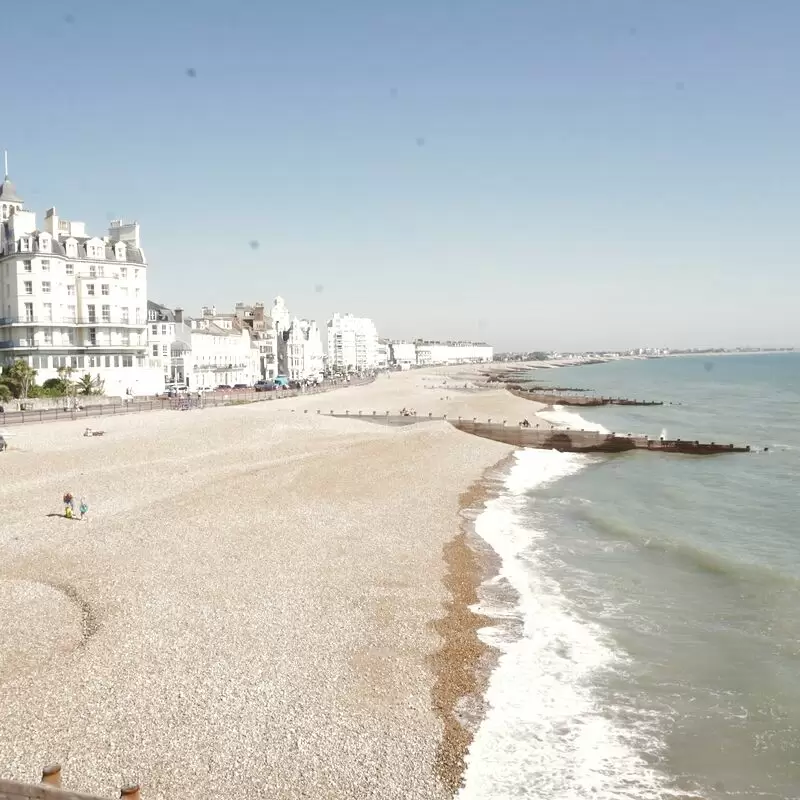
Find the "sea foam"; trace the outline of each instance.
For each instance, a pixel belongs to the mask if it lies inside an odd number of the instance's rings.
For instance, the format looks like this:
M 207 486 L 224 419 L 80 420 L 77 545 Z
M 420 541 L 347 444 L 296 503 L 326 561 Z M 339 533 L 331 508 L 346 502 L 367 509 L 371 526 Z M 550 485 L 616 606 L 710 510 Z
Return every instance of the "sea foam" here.
M 575 412 L 566 410 L 562 405 L 554 405 L 551 410 L 541 411 L 537 412 L 537 416 L 543 419 L 547 422 L 557 427 L 578 430 L 594 431 L 600 433 L 611 433 L 608 429 L 601 424 L 588 421 Z
M 639 751 L 640 734 L 607 716 L 594 680 L 603 672 L 625 663 L 626 659 L 600 627 L 579 617 L 547 569 L 545 533 L 525 525 L 522 513 L 532 500 L 529 494 L 533 488 L 575 473 L 591 462 L 585 455 L 539 450 L 518 451 L 500 496 L 487 502 L 475 523 L 477 532 L 501 557 L 500 576 L 517 592 L 517 614 L 523 624 L 519 637 L 509 637 L 496 628 L 482 629 L 481 638 L 501 652 L 487 689 L 487 713 L 476 732 L 467 757 L 464 786 L 458 793 L 459 800 L 501 800 L 524 797 L 552 800 L 613 800 L 667 797 L 663 777 L 645 763 Z M 475 610 L 493 617 L 493 607 L 481 605 Z

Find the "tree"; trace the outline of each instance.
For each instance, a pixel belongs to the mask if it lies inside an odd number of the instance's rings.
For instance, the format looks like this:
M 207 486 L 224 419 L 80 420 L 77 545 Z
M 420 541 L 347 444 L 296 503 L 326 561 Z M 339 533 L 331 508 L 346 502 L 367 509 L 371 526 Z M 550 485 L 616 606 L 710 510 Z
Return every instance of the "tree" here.
M 3 368 L 2 381 L 8 388 L 13 396 L 23 400 L 27 399 L 32 389 L 35 385 L 35 378 L 38 371 L 29 366 L 23 359 L 18 359 L 11 365 Z
M 94 379 L 88 372 L 75 382 L 75 386 L 79 394 L 86 396 L 93 395 L 99 395 L 103 393 L 104 383 L 99 374 Z

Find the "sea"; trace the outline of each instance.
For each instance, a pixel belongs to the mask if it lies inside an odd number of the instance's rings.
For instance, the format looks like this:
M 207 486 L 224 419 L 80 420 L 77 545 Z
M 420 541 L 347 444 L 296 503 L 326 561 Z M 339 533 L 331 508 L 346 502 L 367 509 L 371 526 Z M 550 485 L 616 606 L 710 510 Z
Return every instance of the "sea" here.
M 491 480 L 494 491 L 475 521 L 475 535 L 496 554 L 500 572 L 482 585 L 476 610 L 494 620 L 479 636 L 500 654 L 487 684 L 487 712 L 474 735 L 458 800 L 584 800 L 755 800 L 800 798 L 800 353 L 675 357 L 539 370 L 529 376 L 542 384 L 592 389 L 600 395 L 665 401 L 665 405 L 649 407 L 556 408 L 544 415 L 553 425 L 750 445 L 751 453 L 701 456 L 632 452 L 610 456 L 521 450 Z

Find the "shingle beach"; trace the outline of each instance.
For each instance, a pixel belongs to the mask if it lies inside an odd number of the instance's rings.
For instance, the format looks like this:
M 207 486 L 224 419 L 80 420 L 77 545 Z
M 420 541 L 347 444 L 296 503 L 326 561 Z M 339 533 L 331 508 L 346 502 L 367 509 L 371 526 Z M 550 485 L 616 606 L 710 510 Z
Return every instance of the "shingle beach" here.
M 442 777 L 443 700 L 448 668 L 436 622 L 445 618 L 459 562 L 451 549 L 462 531 L 461 496 L 512 451 L 508 446 L 464 434 L 439 421 L 398 428 L 327 416 L 328 412 L 397 412 L 403 407 L 436 414 L 522 419 L 537 407 L 498 388 L 465 391 L 468 369 L 385 374 L 370 385 L 285 400 L 186 412 L 160 411 L 91 421 L 105 436 L 83 438 L 84 421 L 15 425 L 0 464 L 3 515 L 0 527 L 0 770 L 2 777 L 37 782 L 43 765 L 59 761 L 69 788 L 114 797 L 123 783 L 139 782 L 144 800 L 200 798 L 446 798 L 459 776 Z M 88 521 L 65 520 L 61 500 L 67 490 L 90 505 Z

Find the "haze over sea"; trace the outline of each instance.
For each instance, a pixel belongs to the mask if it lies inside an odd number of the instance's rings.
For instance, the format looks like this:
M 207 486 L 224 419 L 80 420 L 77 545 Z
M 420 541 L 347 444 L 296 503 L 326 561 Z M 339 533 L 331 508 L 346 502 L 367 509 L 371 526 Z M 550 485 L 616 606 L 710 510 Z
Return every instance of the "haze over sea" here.
M 796 751 L 800 721 L 800 543 L 798 539 L 800 454 L 800 353 L 763 355 L 672 358 L 536 371 L 536 379 L 554 385 L 592 388 L 605 395 L 665 400 L 674 404 L 651 408 L 612 407 L 581 409 L 581 417 L 613 431 L 751 444 L 770 451 L 714 458 L 631 453 L 613 457 L 521 451 L 507 474 L 498 477 L 500 492 L 476 521 L 476 531 L 502 556 L 500 575 L 483 588 L 482 610 L 501 616 L 500 624 L 482 634 L 503 652 L 488 691 L 491 708 L 473 743 L 461 798 L 635 799 L 674 798 L 800 798 L 800 760 Z M 586 426 L 565 408 L 550 415 L 552 420 Z

